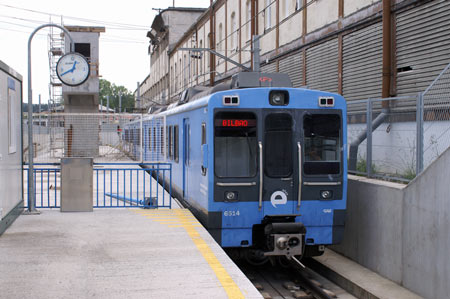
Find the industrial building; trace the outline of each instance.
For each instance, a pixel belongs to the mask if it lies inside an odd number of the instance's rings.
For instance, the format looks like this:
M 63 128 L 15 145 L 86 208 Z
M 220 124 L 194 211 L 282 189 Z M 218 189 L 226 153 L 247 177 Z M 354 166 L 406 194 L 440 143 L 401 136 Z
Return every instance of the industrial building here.
M 183 90 L 194 85 L 213 85 L 229 78 L 241 69 L 232 64 L 204 51 L 198 52 L 180 51 L 179 48 L 209 48 L 248 67 L 253 67 L 251 36 L 260 35 L 261 71 L 289 73 L 295 87 L 305 86 L 309 88 L 341 93 L 348 101 L 363 99 L 416 94 L 424 90 L 447 64 L 450 59 L 450 28 L 449 24 L 450 2 L 441 0 L 386 0 L 382 1 L 366 0 L 216 0 L 208 9 L 170 8 L 161 11 L 155 18 L 148 35 L 150 39 L 149 54 L 151 58 L 150 74 L 139 86 L 143 107 L 174 102 Z

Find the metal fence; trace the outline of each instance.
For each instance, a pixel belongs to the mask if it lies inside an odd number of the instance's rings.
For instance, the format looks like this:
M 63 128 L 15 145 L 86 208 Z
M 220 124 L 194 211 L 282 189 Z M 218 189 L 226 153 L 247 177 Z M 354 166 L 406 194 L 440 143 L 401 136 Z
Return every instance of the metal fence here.
M 171 163 L 95 163 L 93 171 L 93 208 L 100 208 L 136 207 L 153 208 L 171 208 L 172 194 L 171 182 L 172 184 Z M 61 204 L 60 192 L 61 186 L 61 175 L 59 163 L 41 163 L 35 165 L 34 170 L 35 196 L 35 208 L 60 208 Z M 28 209 L 28 185 L 27 187 L 28 168 L 24 168 L 24 205 Z
M 382 102 L 388 100 L 391 107 L 396 107 L 401 101 L 418 102 L 418 96 L 414 97 L 409 97 L 382 99 L 371 99 L 348 102 L 348 110 L 347 119 L 348 123 L 349 169 L 350 173 L 362 174 L 374 177 L 390 178 L 402 181 L 408 181 L 416 176 L 416 142 L 418 133 L 416 123 L 416 113 L 415 109 L 400 109 L 392 108 L 387 111 L 382 109 Z M 356 158 L 352 165 L 352 147 L 355 147 L 356 153 L 353 158 Z M 360 144 L 356 140 L 363 140 Z
M 165 144 L 165 118 L 156 118 L 145 120 L 142 114 L 114 114 L 98 113 L 94 114 L 82 113 L 77 114 L 69 113 L 43 113 L 33 115 L 33 133 L 34 163 L 57 163 L 62 157 L 93 157 L 95 162 L 127 161 L 158 162 L 165 160 L 164 144 Z M 24 147 L 24 160 L 28 163 L 28 139 L 25 120 L 23 137 Z M 162 148 L 153 149 L 161 154 L 155 155 L 143 150 L 145 146 L 149 147 L 152 142 Z M 157 143 L 150 138 L 158 138 L 164 143 Z
M 348 112 L 347 116 L 348 124 L 349 172 L 364 175 L 408 182 L 429 165 L 450 146 L 450 63 L 424 92 L 419 94 L 405 97 L 360 100 L 348 102 Z M 389 101 L 389 108 L 383 108 L 383 101 Z

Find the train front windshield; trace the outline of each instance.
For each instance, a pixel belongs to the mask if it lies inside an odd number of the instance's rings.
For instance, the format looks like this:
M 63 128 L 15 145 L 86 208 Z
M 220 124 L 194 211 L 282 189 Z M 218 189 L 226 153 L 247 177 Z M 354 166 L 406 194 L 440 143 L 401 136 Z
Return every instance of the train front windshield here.
M 341 150 L 341 119 L 339 115 L 335 114 L 310 114 L 305 116 L 303 121 L 304 135 L 304 152 L 305 154 L 304 169 L 305 174 L 313 175 L 336 174 L 340 174 Z
M 214 148 L 215 162 L 214 169 L 217 177 L 255 177 L 257 169 L 257 143 L 256 116 L 250 112 L 218 112 L 215 117 L 214 128 Z

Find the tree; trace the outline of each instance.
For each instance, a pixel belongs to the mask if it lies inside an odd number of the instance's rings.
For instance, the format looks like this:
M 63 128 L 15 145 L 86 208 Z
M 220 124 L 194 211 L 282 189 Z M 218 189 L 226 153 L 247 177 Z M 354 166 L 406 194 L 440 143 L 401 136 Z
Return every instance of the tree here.
M 107 96 L 109 96 L 109 108 L 114 109 L 118 112 L 119 108 L 119 99 L 121 93 L 122 95 L 122 102 L 121 106 L 123 111 L 131 111 L 135 105 L 135 101 L 133 93 L 123 86 L 118 86 L 104 79 L 100 79 L 99 88 L 100 88 L 99 95 L 100 104 L 107 107 Z

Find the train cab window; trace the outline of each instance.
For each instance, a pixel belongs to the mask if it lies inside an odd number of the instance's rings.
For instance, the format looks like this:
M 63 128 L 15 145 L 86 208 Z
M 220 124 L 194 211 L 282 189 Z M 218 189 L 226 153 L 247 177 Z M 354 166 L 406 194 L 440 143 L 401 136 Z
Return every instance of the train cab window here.
M 311 175 L 334 174 L 340 174 L 341 150 L 341 119 L 339 115 L 335 114 L 310 114 L 305 116 L 303 121 L 304 135 L 304 173 Z
M 265 164 L 265 171 L 267 176 L 276 178 L 283 177 L 287 177 L 291 176 L 293 170 L 292 145 L 292 123 L 293 123 L 291 115 L 286 113 L 274 113 L 268 115 L 265 120 L 265 152 L 264 156 Z
M 256 116 L 250 112 L 219 112 L 215 115 L 214 128 L 214 166 L 216 177 L 252 177 L 256 175 L 257 165 L 257 135 Z

